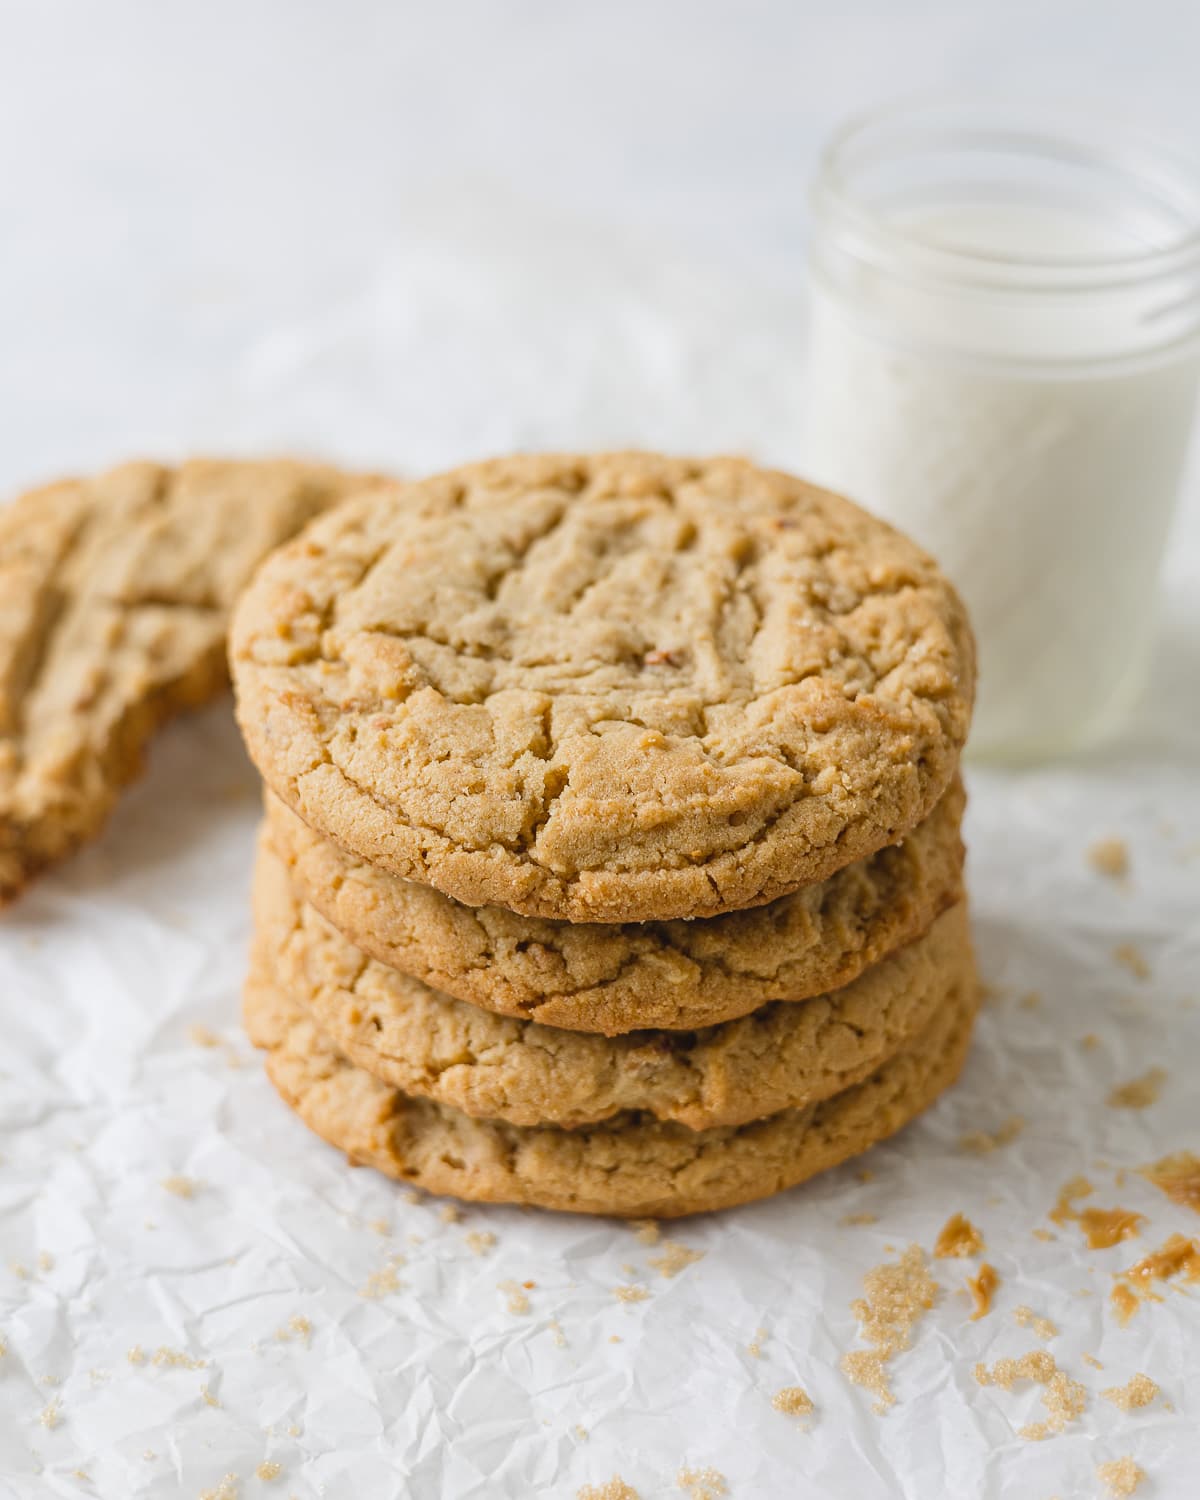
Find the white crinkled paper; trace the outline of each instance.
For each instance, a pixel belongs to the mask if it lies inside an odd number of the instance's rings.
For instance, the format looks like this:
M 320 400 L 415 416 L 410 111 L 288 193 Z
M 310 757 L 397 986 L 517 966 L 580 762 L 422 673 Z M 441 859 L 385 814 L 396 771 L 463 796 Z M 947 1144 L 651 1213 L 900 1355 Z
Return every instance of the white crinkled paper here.
M 970 882 L 982 970 L 993 991 L 962 1083 L 922 1121 L 866 1158 L 773 1201 L 663 1229 L 703 1257 L 668 1279 L 649 1263 L 660 1251 L 617 1222 L 463 1206 L 460 1216 L 343 1161 L 280 1104 L 237 1025 L 258 790 L 224 704 L 169 729 L 102 842 L 32 890 L 0 923 L 0 1497 L 226 1495 L 480 1500 L 564 1496 L 619 1473 L 645 1500 L 675 1494 L 680 1467 L 718 1470 L 735 1500 L 830 1496 L 856 1500 L 1101 1495 L 1096 1464 L 1128 1454 L 1146 1469 L 1151 1500 L 1183 1500 L 1196 1492 L 1200 1288 L 1167 1288 L 1122 1330 L 1106 1303 L 1114 1272 L 1199 1220 L 1129 1170 L 1200 1141 L 1200 538 L 1194 505 L 1178 534 L 1151 693 L 1118 747 L 1025 772 L 970 768 Z M 793 302 L 663 271 L 648 251 L 621 259 L 589 242 L 484 244 L 458 228 L 400 249 L 374 281 L 256 345 L 196 432 L 208 446 L 279 447 L 303 432 L 337 456 L 422 467 L 494 448 L 639 440 L 676 448 L 736 447 L 791 461 L 799 362 Z M 991 1315 L 972 1323 L 962 1283 L 978 1262 L 933 1261 L 941 1294 L 891 1368 L 897 1405 L 882 1417 L 838 1369 L 842 1353 L 861 1346 L 850 1307 L 866 1271 L 914 1242 L 927 1249 L 956 1210 L 980 1226 L 1001 1282 Z M 1019 1439 L 1017 1428 L 1044 1415 L 1034 1387 L 980 1388 L 973 1365 L 1043 1346 L 1012 1314 L 1022 1303 L 1060 1327 L 1048 1349 L 1090 1392 L 1084 1417 L 1042 1444 Z M 1135 1208 L 1149 1219 L 1139 1239 L 1102 1252 L 1045 1218 L 1065 1181 L 1082 1172 L 1097 1186 L 1091 1204 Z M 1168 1073 L 1158 1101 L 1141 1111 L 1110 1108 L 1109 1092 L 1155 1066 Z M 1098 1394 L 1144 1370 L 1163 1388 L 1151 1407 L 1126 1415 Z M 1124 838 L 1132 860 L 1126 883 L 1098 874 L 1085 852 L 1100 837 Z M 1016 1115 L 1026 1123 L 1012 1142 L 982 1156 L 960 1148 L 965 1133 L 996 1130 Z M 774 1393 L 801 1384 L 817 1407 L 805 1422 L 771 1409 Z M 1132 943 L 1150 968 L 1141 980 L 1112 955 Z

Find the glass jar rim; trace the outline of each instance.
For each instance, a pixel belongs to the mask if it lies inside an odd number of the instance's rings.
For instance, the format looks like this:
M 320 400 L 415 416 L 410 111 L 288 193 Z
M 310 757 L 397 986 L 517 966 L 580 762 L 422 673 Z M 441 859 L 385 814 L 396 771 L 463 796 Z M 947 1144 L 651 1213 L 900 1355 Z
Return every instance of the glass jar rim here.
M 906 95 L 851 116 L 836 130 L 822 152 L 812 194 L 814 210 L 838 216 L 855 235 L 857 256 L 872 261 L 903 259 L 909 275 L 988 290 L 1067 293 L 1103 291 L 1174 276 L 1200 266 L 1200 164 L 1140 125 L 1114 135 L 1079 122 L 1096 118 L 1081 102 L 985 93 L 969 95 L 943 92 Z M 992 148 L 1073 167 L 1103 167 L 1143 188 L 1157 188 L 1161 204 L 1187 216 L 1178 233 L 1162 244 L 1090 254 L 1039 255 L 938 244 L 881 214 L 852 190 L 851 172 L 907 145 L 910 153 L 939 139 L 967 150 Z

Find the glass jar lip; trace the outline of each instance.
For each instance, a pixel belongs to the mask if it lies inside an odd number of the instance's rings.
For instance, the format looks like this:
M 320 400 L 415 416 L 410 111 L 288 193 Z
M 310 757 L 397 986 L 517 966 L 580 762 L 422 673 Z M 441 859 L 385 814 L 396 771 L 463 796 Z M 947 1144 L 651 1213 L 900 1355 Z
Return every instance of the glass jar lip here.
M 1200 266 L 1200 162 L 1139 125 L 1106 142 L 1103 132 L 1078 124 L 1095 116 L 1080 99 L 1057 101 L 1035 96 L 936 92 L 907 94 L 850 116 L 835 131 L 821 153 L 812 192 L 813 208 L 836 214 L 856 233 L 856 253 L 865 260 L 893 260 L 899 253 L 912 273 L 983 290 L 1014 291 L 1096 292 L 1149 282 Z M 1158 186 L 1161 196 L 1178 210 L 1186 204 L 1190 222 L 1165 243 L 1132 250 L 1070 255 L 1030 255 L 938 244 L 887 218 L 856 196 L 848 180 L 853 154 L 866 148 L 867 161 L 894 142 L 896 128 L 920 126 L 923 115 L 944 110 L 944 118 L 925 121 L 925 131 L 965 147 L 1001 147 L 1076 166 L 1108 166 L 1132 181 Z

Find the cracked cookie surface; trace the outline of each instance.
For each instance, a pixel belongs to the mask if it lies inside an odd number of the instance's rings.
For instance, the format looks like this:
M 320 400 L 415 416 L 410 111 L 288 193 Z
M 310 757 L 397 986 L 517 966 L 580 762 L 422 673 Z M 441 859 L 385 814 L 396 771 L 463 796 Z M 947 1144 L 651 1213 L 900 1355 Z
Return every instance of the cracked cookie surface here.
M 903 841 L 769 904 L 702 920 L 633 924 L 574 924 L 513 913 L 500 906 L 468 907 L 430 887 L 384 871 L 317 834 L 273 795 L 265 799 L 273 849 L 285 861 L 295 889 L 348 939 L 385 965 L 414 975 L 436 989 L 490 1010 L 560 1028 L 614 1035 L 651 1027 L 693 1029 L 735 1018 L 774 1000 L 801 1000 L 850 983 L 865 969 L 925 932 L 940 913 L 962 897 L 963 850 L 959 831 L 965 798 L 957 777 L 935 808 Z
M 572 1131 L 553 1126 L 523 1127 L 476 1119 L 430 1100 L 410 1098 L 345 1060 L 306 1012 L 258 967 L 251 975 L 245 994 L 245 1022 L 252 1041 L 268 1051 L 267 1070 L 279 1093 L 308 1126 L 354 1161 L 430 1191 L 478 1201 L 519 1203 L 575 1212 L 665 1219 L 730 1206 L 779 1192 L 866 1150 L 905 1126 L 955 1080 L 967 1052 L 976 1000 L 973 979 L 941 1006 L 923 1032 L 864 1081 L 808 1108 L 784 1111 L 748 1125 L 698 1131 L 634 1113 Z
M 801 1002 L 769 1004 L 746 1017 L 694 1032 L 638 1031 L 612 1039 L 499 1016 L 448 996 L 367 957 L 294 893 L 282 864 L 261 840 L 254 889 L 256 963 L 307 1010 L 344 1057 L 407 1094 L 429 1098 L 476 1117 L 493 1117 L 519 1125 L 555 1124 L 570 1127 L 602 1121 L 623 1111 L 639 1111 L 697 1129 L 738 1123 L 819 1101 L 856 1083 L 905 1046 L 970 978 L 973 964 L 965 902 L 946 911 L 925 934 L 838 991 Z
M 951 780 L 967 730 L 974 682 L 974 647 L 961 602 L 929 557 L 889 527 L 838 497 L 739 460 L 692 461 L 622 453 L 589 457 L 525 456 L 479 464 L 353 502 L 270 559 L 236 609 L 231 651 L 241 729 L 266 783 L 310 825 L 364 859 L 465 902 L 579 922 L 618 922 L 708 916 L 773 900 L 894 842 L 928 814 Z
M 153 463 L 131 463 L 91 479 L 61 482 L 26 494 L 0 510 L 0 904 L 14 898 L 36 872 L 58 861 L 101 829 L 122 787 L 140 771 L 146 742 L 163 719 L 211 698 L 227 682 L 226 635 L 232 602 L 264 555 L 361 481 L 321 465 L 282 461 L 248 462 L 194 461 L 172 470 Z

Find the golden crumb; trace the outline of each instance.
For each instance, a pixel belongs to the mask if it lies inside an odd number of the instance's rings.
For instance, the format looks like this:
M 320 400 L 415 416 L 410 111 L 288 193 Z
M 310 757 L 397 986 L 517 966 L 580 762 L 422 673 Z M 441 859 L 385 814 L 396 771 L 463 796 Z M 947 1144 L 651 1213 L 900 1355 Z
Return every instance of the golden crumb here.
M 145 1352 L 140 1344 L 136 1344 L 128 1350 L 126 1358 L 129 1363 L 136 1366 L 144 1364 L 146 1360 Z
M 994 1267 L 987 1263 L 983 1263 L 975 1277 L 967 1279 L 966 1288 L 972 1299 L 973 1305 L 971 1320 L 976 1321 L 990 1313 L 993 1296 L 1000 1283 L 1000 1278 Z
M 1182 1151 L 1164 1157 L 1139 1169 L 1142 1176 L 1166 1195 L 1172 1202 L 1200 1213 L 1200 1157 L 1190 1151 Z
M 589 1431 L 580 1424 L 575 1424 L 574 1431 L 577 1437 L 580 1441 L 586 1441 L 590 1436 Z
M 613 1289 L 615 1297 L 620 1301 L 626 1303 L 637 1303 L 648 1299 L 650 1294 L 644 1286 L 636 1284 L 628 1284 L 626 1285 L 619 1285 Z
M 1126 1500 L 1135 1493 L 1145 1476 L 1145 1471 L 1130 1457 L 1126 1456 L 1119 1459 L 1103 1463 L 1097 1466 L 1097 1475 L 1105 1486 L 1111 1500 Z
M 270 1482 L 279 1478 L 284 1473 L 282 1464 L 274 1460 L 265 1460 L 257 1466 L 255 1471 L 256 1477 L 265 1482 Z
M 26 1280 L 29 1275 L 28 1269 L 22 1262 L 11 1262 L 9 1268 L 14 1277 L 19 1280 Z
M 1137 1373 L 1123 1386 L 1110 1387 L 1100 1392 L 1104 1398 L 1126 1412 L 1144 1407 L 1152 1403 L 1160 1392 L 1159 1387 L 1151 1378 L 1143 1373 Z
M 1044 1242 L 1051 1242 L 1055 1241 L 1057 1237 L 1052 1232 L 1040 1227 L 1035 1227 L 1031 1232 L 1033 1237 Z
M 1082 1356 L 1083 1361 L 1091 1367 L 1100 1370 L 1104 1368 L 1103 1363 L 1093 1355 L 1085 1352 Z
M 185 1199 L 193 1198 L 199 1185 L 195 1180 L 183 1175 L 171 1175 L 161 1180 L 161 1185 L 164 1190 L 173 1195 Z
M 1080 1046 L 1086 1051 L 1092 1051 L 1099 1047 L 1100 1043 L 1100 1038 L 1094 1033 L 1086 1033 L 1080 1039 Z
M 1025 1121 L 1022 1116 L 1012 1116 L 995 1131 L 990 1133 L 979 1131 L 970 1133 L 960 1137 L 959 1149 L 970 1154 L 981 1155 L 988 1154 L 1016 1139 L 1024 1129 Z
M 631 1227 L 635 1230 L 638 1241 L 647 1246 L 654 1246 L 659 1243 L 661 1236 L 661 1229 L 659 1223 L 653 1219 L 631 1221 Z
M 62 1420 L 62 1413 L 60 1401 L 56 1399 L 45 1406 L 39 1414 L 38 1420 L 43 1427 L 51 1430 L 57 1428 Z
M 482 1256 L 488 1254 L 497 1242 L 495 1234 L 490 1231 L 470 1231 L 465 1238 L 465 1242 L 473 1255 Z
M 195 1370 L 207 1368 L 209 1362 L 205 1359 L 198 1359 L 181 1350 L 172 1349 L 166 1346 L 161 1346 L 155 1350 L 152 1359 L 153 1365 L 159 1368 L 177 1368 Z
M 47 1272 L 53 1269 L 55 1264 L 54 1258 L 49 1252 L 41 1251 L 37 1257 L 37 1266 L 40 1272 Z
M 845 1215 L 839 1220 L 839 1224 L 844 1227 L 864 1226 L 878 1222 L 878 1215 L 868 1212 L 859 1212 Z
M 369 1275 L 365 1284 L 359 1290 L 359 1296 L 369 1300 L 377 1300 L 401 1290 L 405 1285 L 398 1274 L 398 1268 L 405 1263 L 405 1256 L 398 1254 L 391 1254 L 383 1266 Z
M 640 1500 L 638 1492 L 618 1475 L 614 1475 L 611 1479 L 598 1486 L 586 1485 L 577 1491 L 577 1500 Z
M 703 1258 L 706 1252 L 694 1250 L 669 1239 L 662 1239 L 662 1254 L 648 1258 L 648 1264 L 664 1277 L 669 1279 L 674 1277 L 687 1267 Z
M 933 1253 L 935 1258 L 967 1258 L 983 1252 L 986 1247 L 981 1233 L 962 1213 L 955 1213 L 946 1221 L 935 1242 Z
M 239 1480 L 235 1474 L 228 1473 L 222 1477 L 215 1489 L 202 1491 L 198 1500 L 239 1500 Z
M 381 1236 L 388 1236 L 391 1232 L 391 1227 L 389 1221 L 382 1217 L 377 1217 L 369 1221 L 368 1226 L 373 1232 Z
M 557 1319 L 549 1319 L 546 1326 L 551 1333 L 556 1347 L 561 1348 L 567 1347 L 567 1341 L 561 1325 Z
M 860 1167 L 855 1172 L 855 1176 L 857 1181 L 863 1184 L 867 1184 L 874 1180 L 875 1176 L 874 1170 L 867 1167 Z
M 275 1338 L 283 1343 L 289 1341 L 294 1337 L 298 1338 L 306 1345 L 311 1341 L 312 1325 L 308 1317 L 302 1314 L 294 1314 L 289 1319 L 287 1323 L 279 1327 L 275 1333 Z
M 1110 837 L 1099 840 L 1090 847 L 1087 854 L 1088 862 L 1097 872 L 1112 878 L 1118 879 L 1127 875 L 1130 863 L 1127 844 L 1120 838 Z
M 200 1389 L 200 1393 L 205 1405 L 211 1408 L 219 1408 L 221 1403 L 208 1384 L 203 1384 Z
M 1144 1109 L 1156 1103 L 1168 1076 L 1166 1070 L 1157 1066 L 1149 1069 L 1145 1074 L 1112 1090 L 1107 1101 L 1109 1107 L 1127 1109 Z
M 1151 970 L 1148 963 L 1140 949 L 1134 943 L 1123 943 L 1113 949 L 1112 955 L 1115 961 L 1123 966 L 1138 979 L 1143 980 L 1149 978 Z
M 1049 1414 L 1043 1422 L 1027 1424 L 1019 1430 L 1019 1436 L 1032 1441 L 1039 1441 L 1064 1430 L 1069 1423 L 1082 1415 L 1086 1405 L 1086 1392 L 1083 1386 L 1060 1370 L 1053 1355 L 1046 1351 L 1036 1350 L 1017 1359 L 1007 1358 L 998 1360 L 990 1369 L 982 1362 L 974 1367 L 975 1378 L 980 1385 L 995 1385 L 1009 1392 L 1018 1381 L 1029 1381 L 1041 1387 L 1041 1400 Z
M 814 1411 L 814 1404 L 804 1388 L 798 1385 L 783 1388 L 776 1392 L 771 1401 L 773 1409 L 790 1416 L 806 1417 Z
M 747 1345 L 746 1352 L 753 1358 L 758 1359 L 762 1357 L 764 1343 L 768 1335 L 766 1327 L 760 1326 L 756 1330 L 752 1341 Z
M 1034 1313 L 1033 1309 L 1025 1305 L 1019 1305 L 1014 1311 L 1014 1319 L 1018 1326 L 1031 1328 L 1035 1335 L 1044 1340 L 1048 1340 L 1057 1336 L 1059 1331 L 1056 1325 L 1050 1320 Z
M 462 1218 L 461 1209 L 455 1203 L 445 1203 L 440 1208 L 438 1217 L 442 1223 L 451 1224 L 460 1222 Z
M 507 1310 L 511 1313 L 521 1315 L 529 1313 L 530 1309 L 530 1302 L 519 1284 L 513 1280 L 507 1280 L 498 1284 L 498 1289 L 505 1294 Z
M 220 1045 L 220 1039 L 218 1035 L 208 1028 L 202 1025 L 193 1025 L 188 1028 L 187 1037 L 194 1046 L 209 1049 L 215 1048 Z
M 843 1356 L 841 1367 L 851 1381 L 872 1391 L 876 1396 L 875 1410 L 880 1414 L 893 1404 L 895 1399 L 888 1382 L 886 1364 L 899 1352 L 909 1347 L 914 1326 L 934 1302 L 938 1286 L 929 1273 L 924 1251 L 916 1244 L 909 1246 L 896 1263 L 884 1263 L 867 1272 L 863 1283 L 866 1296 L 853 1302 L 850 1307 L 860 1325 L 860 1336 L 874 1347 L 868 1351 L 853 1351 Z
M 727 1482 L 723 1474 L 710 1466 L 697 1471 L 683 1466 L 679 1471 L 676 1478 L 677 1487 L 688 1495 L 690 1500 L 719 1500 L 729 1494 Z

